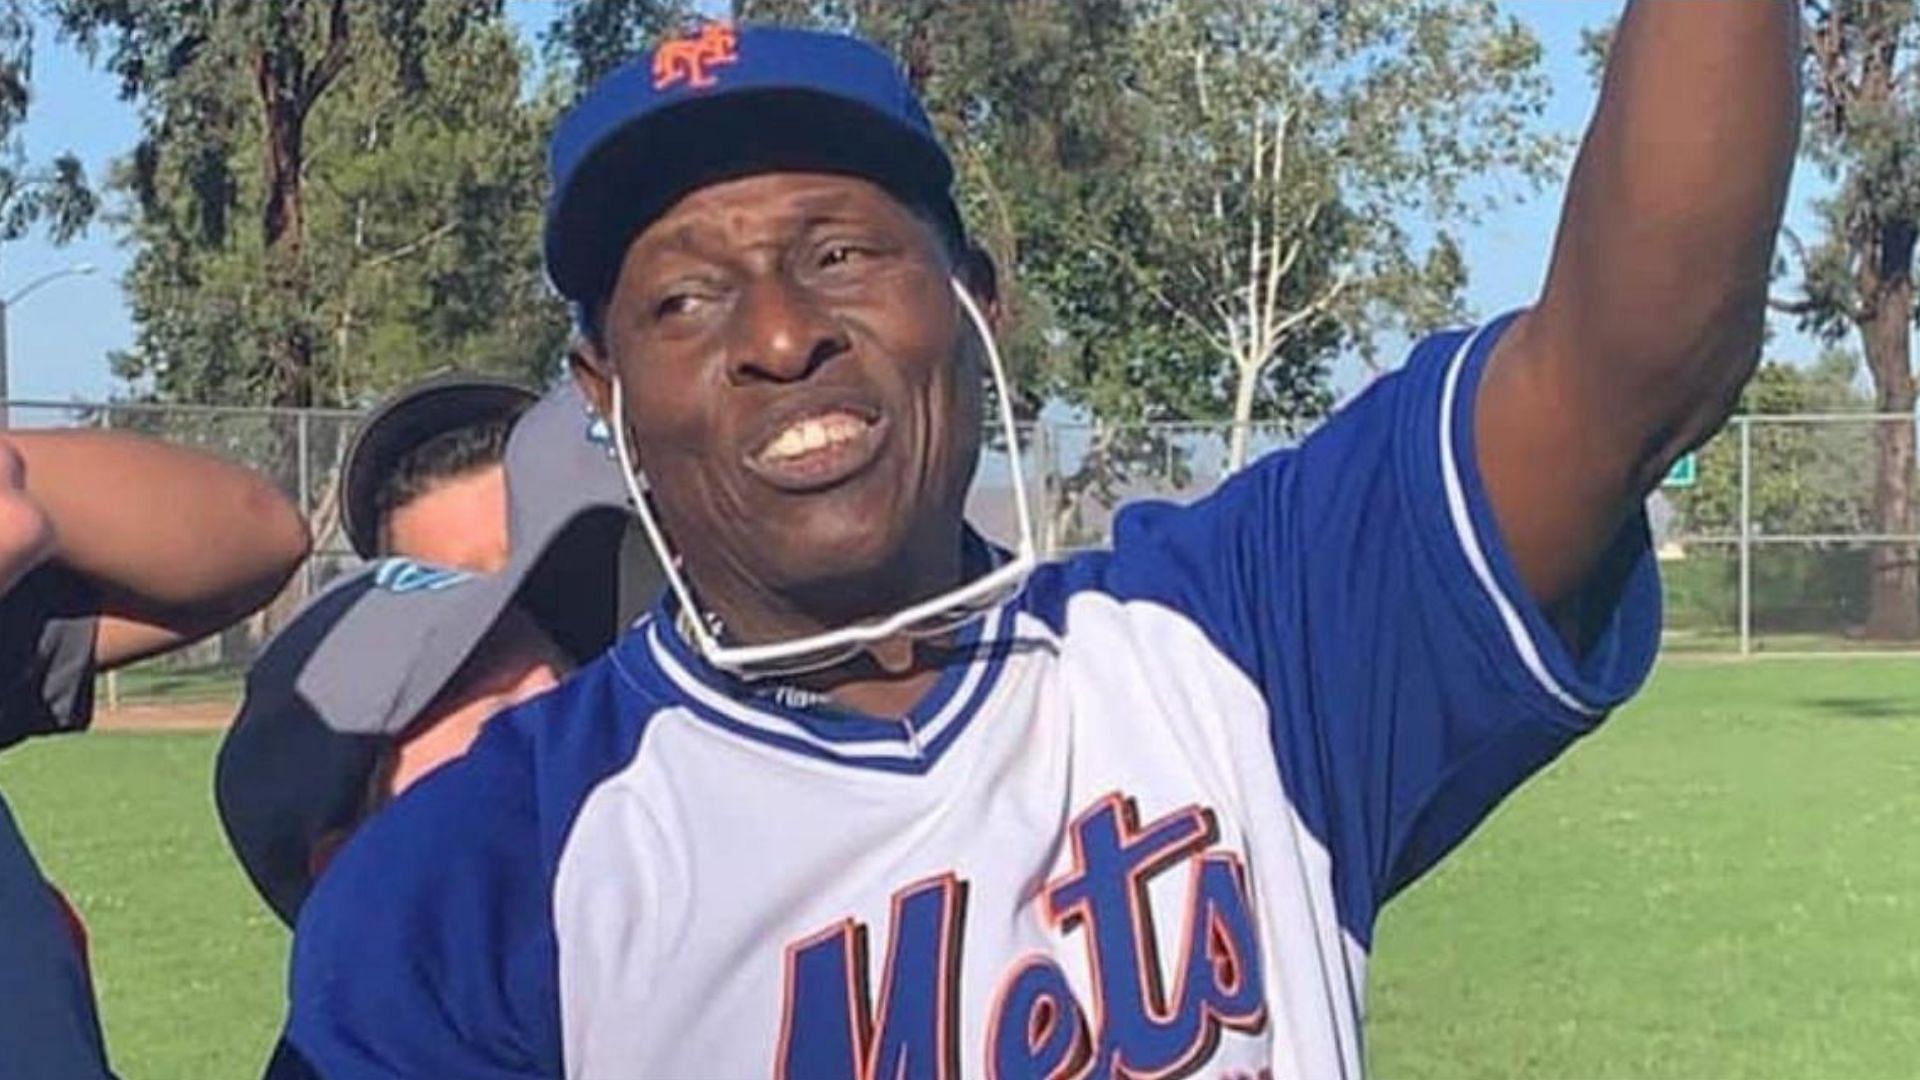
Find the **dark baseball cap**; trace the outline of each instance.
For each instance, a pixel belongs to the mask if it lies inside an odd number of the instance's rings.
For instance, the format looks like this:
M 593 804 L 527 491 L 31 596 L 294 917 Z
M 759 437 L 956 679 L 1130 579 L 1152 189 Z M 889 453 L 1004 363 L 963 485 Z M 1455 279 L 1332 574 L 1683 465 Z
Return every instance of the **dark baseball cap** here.
M 602 653 L 657 595 L 663 579 L 651 549 L 637 531 L 604 430 L 570 381 L 521 416 L 509 440 L 506 456 L 510 544 L 508 565 L 496 574 L 474 574 L 398 558 L 385 559 L 333 583 L 275 636 L 249 671 L 241 712 L 222 743 L 215 774 L 216 804 L 229 840 L 253 883 L 275 912 L 291 925 L 312 883 L 311 855 L 327 834 L 354 827 L 364 813 L 375 767 L 383 750 L 433 703 L 512 604 L 527 612 L 577 664 Z
M 712 183 L 770 171 L 830 172 L 865 178 L 935 217 L 955 240 L 964 234 L 951 195 L 953 168 L 904 72 L 888 54 L 852 36 L 794 28 L 709 24 L 690 36 L 661 42 L 653 51 L 606 74 L 560 121 L 549 144 L 551 187 L 545 226 L 545 258 L 550 280 L 563 297 L 583 305 L 608 295 L 631 240 L 685 195 Z
M 446 372 L 427 377 L 401 390 L 376 408 L 359 428 L 347 452 L 342 471 L 342 524 L 354 551 L 364 559 L 379 555 L 379 492 L 406 456 L 437 437 L 467 427 L 515 418 L 540 399 L 537 392 L 512 380 L 470 373 Z

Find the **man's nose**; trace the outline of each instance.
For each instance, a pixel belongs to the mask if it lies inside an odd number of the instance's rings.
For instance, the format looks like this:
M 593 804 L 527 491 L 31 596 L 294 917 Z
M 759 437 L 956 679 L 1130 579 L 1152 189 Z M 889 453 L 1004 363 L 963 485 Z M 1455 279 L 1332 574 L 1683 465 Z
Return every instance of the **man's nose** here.
M 753 281 L 742 298 L 731 373 L 737 382 L 760 380 L 787 382 L 801 380 L 850 346 L 845 329 L 803 288 L 783 274 L 771 274 Z

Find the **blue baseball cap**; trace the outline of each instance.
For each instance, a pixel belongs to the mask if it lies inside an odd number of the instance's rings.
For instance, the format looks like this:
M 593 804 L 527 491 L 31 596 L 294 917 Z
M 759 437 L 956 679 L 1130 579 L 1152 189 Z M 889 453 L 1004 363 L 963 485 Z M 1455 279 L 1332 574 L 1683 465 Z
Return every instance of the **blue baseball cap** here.
M 547 275 L 561 295 L 581 306 L 608 296 L 631 240 L 686 195 L 709 184 L 770 171 L 836 172 L 868 179 L 926 213 L 955 240 L 964 235 L 951 195 L 953 167 L 902 69 L 884 51 L 851 36 L 783 27 L 740 27 L 710 22 L 692 35 L 668 40 L 603 77 L 559 122 L 549 146 L 550 188 L 544 241 Z

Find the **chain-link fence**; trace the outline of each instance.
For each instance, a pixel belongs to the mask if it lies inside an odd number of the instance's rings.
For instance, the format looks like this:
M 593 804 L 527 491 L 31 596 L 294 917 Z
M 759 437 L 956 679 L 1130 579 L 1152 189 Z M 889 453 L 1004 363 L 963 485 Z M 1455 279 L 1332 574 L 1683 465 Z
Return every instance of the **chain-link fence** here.
M 1666 584 L 1668 649 L 1720 653 L 1862 650 L 1920 651 L 1920 498 L 1914 479 L 1915 418 L 1864 414 L 1739 417 L 1677 472 L 1649 504 Z M 342 460 L 360 414 L 342 410 L 283 410 L 205 406 L 16 402 L 0 407 L 13 428 L 89 427 L 128 430 L 215 451 L 264 471 L 296 502 L 315 529 L 315 554 L 279 600 L 241 626 L 144 669 L 240 671 L 266 636 L 308 597 L 358 562 L 340 528 L 337 483 Z M 1059 422 L 1031 425 L 1020 432 L 1024 473 L 1042 551 L 1052 555 L 1105 544 L 1118 508 L 1143 497 L 1190 501 L 1211 492 L 1229 475 L 1235 428 L 1226 423 L 1125 425 Z M 1015 535 L 1014 505 L 1003 438 L 994 430 L 988 436 L 968 514 L 988 535 L 1004 541 Z M 1306 433 L 1300 425 L 1259 423 L 1243 431 L 1247 460 L 1295 443 Z
M 1920 492 L 1915 472 L 1916 419 L 1910 415 L 1840 414 L 1737 417 L 1659 492 L 1652 508 L 1663 560 L 1669 649 L 1748 653 L 1920 650 Z
M 1721 434 L 1678 467 L 1649 504 L 1666 589 L 1666 647 L 1673 651 L 1731 654 L 1860 651 L 1920 652 L 1920 499 L 1915 470 L 1915 416 L 1844 413 L 1735 417 Z M 1189 501 L 1210 492 L 1226 476 L 1231 424 L 1116 426 L 1062 424 L 1029 432 L 1030 456 L 1042 478 L 1037 514 L 1043 547 L 1056 552 L 1105 542 L 1115 509 L 1141 496 Z M 1298 441 L 1306 429 L 1285 424 L 1250 427 L 1248 459 Z

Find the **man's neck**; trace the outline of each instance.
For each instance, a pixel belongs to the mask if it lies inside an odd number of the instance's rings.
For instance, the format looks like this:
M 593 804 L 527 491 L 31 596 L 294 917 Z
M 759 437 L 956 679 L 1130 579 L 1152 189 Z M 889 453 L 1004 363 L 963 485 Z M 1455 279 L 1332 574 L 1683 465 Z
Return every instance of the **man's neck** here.
M 944 664 L 952 660 L 946 649 L 937 645 L 896 638 L 880 643 L 851 662 L 834 670 L 794 680 L 795 685 L 827 696 L 840 707 L 881 719 L 905 717 L 924 699 L 938 681 Z
M 870 622 L 955 589 L 993 560 L 984 542 L 948 533 L 946 541 L 913 545 L 883 566 L 865 568 L 858 575 L 798 583 L 771 584 L 755 578 L 750 568 L 722 556 L 704 565 L 695 558 L 686 570 L 702 615 L 718 622 L 721 640 L 728 644 L 764 644 L 796 640 Z
M 788 641 L 827 632 L 875 618 L 952 589 L 982 567 L 969 568 L 965 553 L 957 548 L 949 556 L 912 568 L 913 572 L 884 575 L 896 582 L 915 582 L 913 586 L 876 587 L 872 582 L 851 583 L 813 590 L 815 596 L 804 598 L 758 590 L 725 590 L 709 598 L 696 590 L 697 598 L 714 605 L 711 614 L 718 618 L 717 637 L 728 644 Z M 881 718 L 905 716 L 934 687 L 944 669 L 956 660 L 947 642 L 901 636 L 868 645 L 857 655 L 831 669 L 785 678 L 784 684 L 828 699 L 838 706 Z M 864 609 L 849 609 L 831 600 L 848 596 L 862 597 Z M 751 596 L 751 603 L 730 602 L 730 594 Z M 977 545 L 984 561 L 992 558 L 983 545 Z

